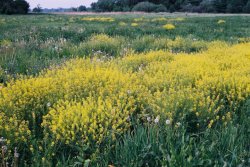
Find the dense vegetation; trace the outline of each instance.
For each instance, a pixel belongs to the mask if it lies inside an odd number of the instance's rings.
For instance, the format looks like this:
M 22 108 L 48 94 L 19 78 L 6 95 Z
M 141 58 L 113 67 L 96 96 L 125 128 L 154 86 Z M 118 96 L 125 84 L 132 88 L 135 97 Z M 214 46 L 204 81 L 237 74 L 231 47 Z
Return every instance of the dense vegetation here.
M 0 3 L 0 14 L 27 14 L 29 9 L 29 4 L 24 0 L 1 0 Z
M 58 15 L 16 16 L 0 16 L 0 132 L 0 166 L 6 163 L 23 166 L 131 166 L 137 167 L 152 166 L 249 166 L 250 148 L 250 73 L 250 16 L 214 17 L 188 17 L 184 15 L 151 14 L 137 15 L 130 14 L 126 15 L 62 16 Z
M 96 11 L 103 11 L 101 12 L 108 11 L 134 11 L 157 12 L 164 12 L 168 11 L 173 12 L 177 11 L 186 12 L 202 12 L 225 13 L 250 13 L 250 0 L 146 0 L 148 1 L 142 0 L 98 0 L 98 2 L 94 3 L 91 4 L 93 10 Z

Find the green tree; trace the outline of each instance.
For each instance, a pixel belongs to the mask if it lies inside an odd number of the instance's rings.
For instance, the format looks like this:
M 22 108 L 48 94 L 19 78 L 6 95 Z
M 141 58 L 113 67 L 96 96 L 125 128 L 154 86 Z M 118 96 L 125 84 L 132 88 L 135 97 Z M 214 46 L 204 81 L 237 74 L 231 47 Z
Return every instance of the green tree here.
M 228 4 L 227 5 L 227 0 L 214 0 L 213 3 L 214 9 L 215 7 L 216 12 L 221 13 L 226 13 Z
M 244 7 L 243 10 L 244 13 L 250 13 L 250 0 L 248 0 L 248 1 Z
M 3 14 L 27 14 L 29 9 L 29 4 L 24 0 L 1 0 L 0 3 L 0 13 Z
M 244 5 L 244 1 L 242 0 L 233 0 L 229 1 L 227 8 L 227 12 L 232 13 L 241 13 L 243 10 Z
M 201 0 L 188 0 L 189 3 L 195 6 L 197 6 L 203 1 Z
M 141 3 L 147 4 L 147 2 L 152 3 L 156 5 L 162 5 L 159 9 L 159 11 L 163 11 L 166 9 L 162 6 L 165 6 L 167 10 L 171 12 L 178 11 L 200 12 L 213 12 L 224 13 L 229 12 L 236 13 L 245 12 L 249 11 L 249 0 L 98 0 L 97 2 L 92 4 L 91 6 L 93 11 L 129 11 L 136 6 Z
M 86 6 L 81 5 L 81 6 L 78 7 L 78 11 L 82 12 L 83 11 L 87 11 L 87 10 Z
M 216 11 L 213 5 L 213 1 L 209 0 L 203 0 L 200 4 L 200 5 L 202 12 L 209 12 L 207 13 L 212 12 L 216 12 Z
M 41 13 L 42 11 L 42 9 L 40 5 L 38 3 L 37 7 L 35 7 L 32 11 L 35 13 Z
M 141 2 L 137 4 L 133 7 L 132 11 L 133 9 L 133 11 L 137 11 L 152 12 L 163 12 L 167 11 L 166 7 L 160 4 L 156 4 L 149 2 Z

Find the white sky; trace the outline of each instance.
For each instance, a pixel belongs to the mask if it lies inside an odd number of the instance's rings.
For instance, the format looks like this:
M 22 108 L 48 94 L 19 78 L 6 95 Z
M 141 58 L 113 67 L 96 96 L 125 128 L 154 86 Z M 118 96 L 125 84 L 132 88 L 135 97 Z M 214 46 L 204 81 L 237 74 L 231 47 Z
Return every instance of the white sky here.
M 85 6 L 89 7 L 92 2 L 96 2 L 98 0 L 25 0 L 30 4 L 30 8 L 32 9 L 38 5 L 39 4 L 40 4 L 42 8 L 57 8 L 61 7 L 64 8 L 77 7 L 81 5 L 85 5 Z

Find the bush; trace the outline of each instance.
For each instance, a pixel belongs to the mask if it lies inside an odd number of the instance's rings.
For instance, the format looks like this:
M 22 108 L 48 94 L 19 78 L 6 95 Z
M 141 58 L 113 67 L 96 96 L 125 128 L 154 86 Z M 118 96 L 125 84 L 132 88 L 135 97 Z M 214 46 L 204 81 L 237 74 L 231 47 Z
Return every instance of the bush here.
M 162 4 L 158 5 L 155 6 L 159 6 L 153 11 L 156 12 L 167 12 L 167 8 L 163 5 Z
M 38 6 L 36 7 L 32 10 L 34 13 L 41 13 L 42 11 L 42 9 L 40 5 L 36 5 Z
M 215 12 L 215 9 L 213 5 L 212 1 L 207 0 L 203 0 L 200 5 L 202 12 L 206 12 L 204 13 L 209 12 Z
M 78 11 L 82 12 L 83 11 L 87 11 L 87 10 L 86 6 L 81 5 L 81 6 L 78 7 Z
M 56 141 L 60 141 L 66 144 L 71 144 L 84 145 L 82 144 L 92 145 L 94 148 L 96 143 L 99 144 L 103 143 L 106 137 L 109 136 L 115 140 L 116 136 L 122 133 L 129 127 L 129 123 L 127 120 L 128 116 L 133 113 L 134 109 L 135 98 L 131 96 L 130 98 L 128 94 L 124 94 L 125 96 L 119 99 L 118 98 L 106 97 L 102 98 L 90 97 L 85 99 L 81 102 L 74 102 L 64 101 L 54 107 L 45 118 L 44 127 L 45 125 Z M 127 101 L 129 103 L 123 103 Z
M 133 7 L 132 11 L 136 11 L 147 12 L 163 12 L 167 11 L 166 7 L 162 5 L 157 5 L 153 3 L 147 2 L 141 2 L 137 4 Z
M 171 5 L 169 9 L 170 13 L 172 13 L 176 11 L 175 7 L 173 6 L 175 5 Z
M 175 53 L 184 52 L 189 53 L 193 52 L 197 52 L 205 50 L 207 50 L 208 45 L 209 44 L 204 41 L 198 41 L 200 40 L 194 41 L 193 39 L 187 38 L 176 37 L 174 40 L 163 38 L 156 38 L 152 36 L 146 36 L 145 34 L 145 36 L 138 38 L 132 41 L 132 45 L 131 45 L 133 50 L 138 53 L 151 51 L 152 50 L 170 50 Z M 162 27 L 165 29 L 169 29 L 173 28 L 174 25 L 170 24 L 166 24 L 166 25 Z
M 80 44 L 79 49 L 80 55 L 84 55 L 89 56 L 89 55 L 94 56 L 92 55 L 111 56 L 115 56 L 120 55 L 123 39 L 116 37 L 111 37 L 104 34 L 100 34 L 96 35 L 93 35 L 87 42 Z

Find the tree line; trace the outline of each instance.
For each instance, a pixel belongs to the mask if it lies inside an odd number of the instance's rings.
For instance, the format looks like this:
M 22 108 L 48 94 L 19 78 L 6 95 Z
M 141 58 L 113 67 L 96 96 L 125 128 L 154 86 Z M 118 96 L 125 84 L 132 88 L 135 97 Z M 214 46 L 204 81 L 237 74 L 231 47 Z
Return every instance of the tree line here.
M 85 11 L 89 10 L 97 12 L 125 11 L 132 11 L 155 12 L 187 12 L 210 13 L 250 13 L 250 0 L 99 0 L 96 2 L 91 4 L 91 8 L 89 9 L 82 5 L 77 8 L 71 8 L 72 11 Z M 28 13 L 29 9 L 29 4 L 24 0 L 0 0 L 0 14 L 24 14 Z M 38 6 L 32 10 L 37 13 L 42 12 L 42 7 Z
M 99 0 L 96 2 L 91 4 L 92 11 L 100 12 L 123 11 L 135 11 L 156 12 L 193 12 L 206 13 L 204 12 L 211 13 L 250 13 L 250 0 Z

